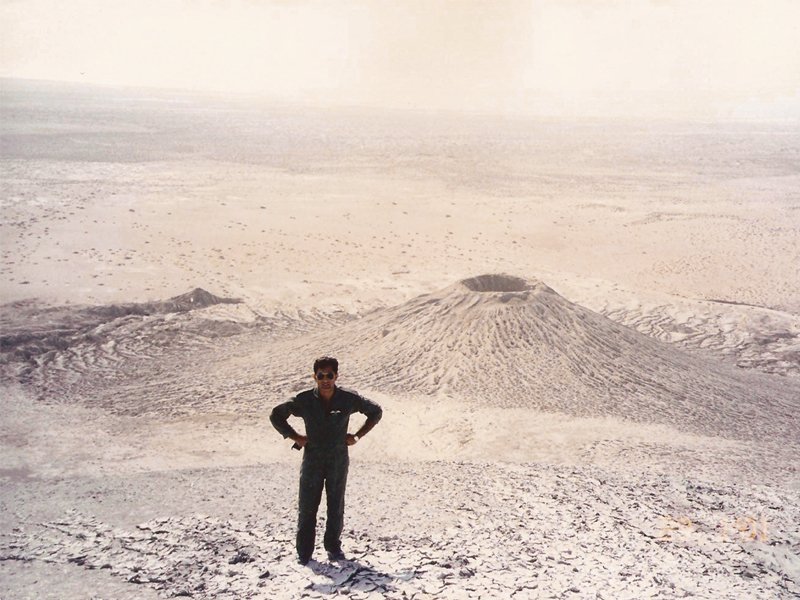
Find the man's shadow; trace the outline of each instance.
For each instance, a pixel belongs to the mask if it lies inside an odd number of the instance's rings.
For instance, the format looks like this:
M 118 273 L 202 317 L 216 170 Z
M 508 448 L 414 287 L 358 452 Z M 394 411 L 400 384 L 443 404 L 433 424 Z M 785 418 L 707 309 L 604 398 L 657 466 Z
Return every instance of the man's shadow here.
M 319 562 L 312 559 L 307 565 L 315 574 L 324 576 L 329 578 L 332 582 L 323 584 L 313 583 L 306 588 L 321 593 L 333 593 L 343 588 L 358 591 L 368 591 L 372 590 L 387 592 L 396 590 L 394 582 L 397 578 L 354 560 L 350 560 L 338 562 Z

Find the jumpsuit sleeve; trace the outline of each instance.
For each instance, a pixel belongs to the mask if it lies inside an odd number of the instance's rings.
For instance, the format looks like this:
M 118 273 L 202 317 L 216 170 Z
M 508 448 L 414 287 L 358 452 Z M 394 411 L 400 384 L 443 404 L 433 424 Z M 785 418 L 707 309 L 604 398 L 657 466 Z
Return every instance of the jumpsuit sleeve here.
M 280 404 L 273 409 L 270 416 L 270 420 L 275 429 L 285 438 L 294 437 L 298 435 L 296 431 L 288 422 L 288 416 L 302 417 L 302 409 L 295 396 L 290 401 Z
M 373 427 L 382 419 L 382 408 L 376 403 L 359 395 L 356 405 L 356 410 L 362 414 L 366 415 L 367 419 L 365 423 L 365 428 L 371 429 Z

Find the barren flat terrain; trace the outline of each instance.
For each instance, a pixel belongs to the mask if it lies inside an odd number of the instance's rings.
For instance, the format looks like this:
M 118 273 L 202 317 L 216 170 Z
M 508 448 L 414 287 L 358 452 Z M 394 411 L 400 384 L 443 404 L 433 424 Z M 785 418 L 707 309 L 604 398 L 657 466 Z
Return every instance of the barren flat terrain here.
M 273 106 L 237 99 L 3 80 L 0 131 L 0 370 L 0 595 L 4 598 L 282 598 L 347 596 L 353 598 L 789 598 L 800 594 L 800 171 L 800 129 L 786 124 L 513 120 L 494 117 Z M 349 562 L 328 563 L 320 547 L 308 568 L 295 563 L 293 544 L 299 457 L 268 423 L 272 406 L 313 385 L 311 363 L 328 352 L 341 361 L 341 383 L 382 404 L 383 422 L 351 451 L 344 546 Z

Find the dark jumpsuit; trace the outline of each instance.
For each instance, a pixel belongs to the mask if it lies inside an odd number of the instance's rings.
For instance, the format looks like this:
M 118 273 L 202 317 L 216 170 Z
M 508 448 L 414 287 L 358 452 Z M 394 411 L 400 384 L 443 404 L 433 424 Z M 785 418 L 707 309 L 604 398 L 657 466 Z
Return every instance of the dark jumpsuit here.
M 304 450 L 299 483 L 298 522 L 296 545 L 299 558 L 308 560 L 314 549 L 316 517 L 324 485 L 327 499 L 327 516 L 324 546 L 328 552 L 340 552 L 343 523 L 345 490 L 349 463 L 348 448 L 346 440 L 350 415 L 358 411 L 367 416 L 367 422 L 377 423 L 382 418 L 382 410 L 380 406 L 354 392 L 336 386 L 327 410 L 316 388 L 300 393 L 289 401 L 274 407 L 270 417 L 271 424 L 286 438 L 296 436 L 297 432 L 287 423 L 289 415 L 302 418 L 305 424 L 307 440 Z

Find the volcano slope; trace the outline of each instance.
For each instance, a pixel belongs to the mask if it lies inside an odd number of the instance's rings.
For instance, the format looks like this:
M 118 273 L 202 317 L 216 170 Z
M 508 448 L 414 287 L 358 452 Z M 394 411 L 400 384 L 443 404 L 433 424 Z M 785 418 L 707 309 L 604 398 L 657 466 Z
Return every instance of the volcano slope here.
M 502 275 L 486 275 L 467 279 L 432 294 L 423 295 L 397 307 L 381 310 L 330 330 L 270 345 L 237 366 L 238 373 L 248 372 L 247 361 L 275 380 L 307 363 L 311 355 L 326 353 L 339 357 L 354 385 L 407 396 L 450 397 L 473 405 L 563 413 L 580 417 L 616 417 L 640 423 L 658 423 L 701 435 L 753 440 L 775 437 L 786 440 L 800 440 L 800 426 L 794 417 L 800 407 L 800 381 L 739 370 L 657 341 L 569 301 L 541 282 Z

